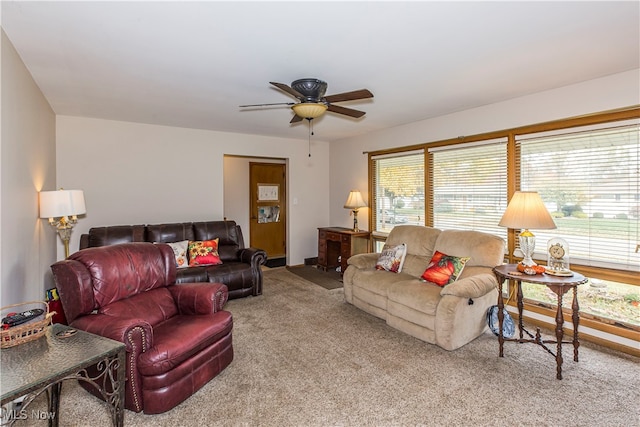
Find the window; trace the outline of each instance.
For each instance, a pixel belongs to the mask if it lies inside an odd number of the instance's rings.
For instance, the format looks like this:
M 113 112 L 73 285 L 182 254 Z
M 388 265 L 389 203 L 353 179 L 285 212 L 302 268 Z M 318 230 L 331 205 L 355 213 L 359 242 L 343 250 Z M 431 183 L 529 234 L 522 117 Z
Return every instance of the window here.
M 640 191 L 639 157 L 640 151 L 638 123 L 613 127 L 548 135 L 528 135 L 517 142 L 520 148 L 521 189 L 538 191 L 555 221 L 557 229 L 535 231 L 538 243 L 536 250 L 540 258 L 545 259 L 546 243 L 552 237 L 562 237 L 570 243 L 570 263 L 575 264 L 640 272 L 640 255 L 634 251 L 640 239 L 639 226 L 640 222 L 638 198 Z
M 433 148 L 428 150 L 431 155 L 432 188 L 433 226 L 442 229 L 468 229 L 482 231 L 501 236 L 506 240 L 507 230 L 497 225 L 507 205 L 507 172 L 506 137 L 498 140 Z
M 545 259 L 547 240 L 556 236 L 564 238 L 569 244 L 569 258 L 572 268 L 582 265 L 634 272 L 640 272 L 640 253 L 636 252 L 640 237 L 639 196 L 640 192 L 639 163 L 640 145 L 639 140 L 640 128 L 637 123 L 628 123 L 606 128 L 599 127 L 581 131 L 526 136 L 517 141 L 520 151 L 520 173 L 522 189 L 538 190 L 558 229 L 535 231 L 538 243 L 536 249 L 538 258 Z M 640 296 L 636 286 L 592 278 L 589 284 L 578 289 L 582 315 L 609 319 L 624 325 L 640 325 L 640 312 L 633 304 Z M 554 295 L 538 286 L 523 284 L 524 297 L 544 306 L 554 306 Z
M 379 233 L 386 234 L 397 225 L 405 224 L 424 225 L 425 211 L 425 193 L 424 150 L 376 156 L 372 160 L 372 186 L 374 197 L 374 202 L 372 208 L 373 231 Z

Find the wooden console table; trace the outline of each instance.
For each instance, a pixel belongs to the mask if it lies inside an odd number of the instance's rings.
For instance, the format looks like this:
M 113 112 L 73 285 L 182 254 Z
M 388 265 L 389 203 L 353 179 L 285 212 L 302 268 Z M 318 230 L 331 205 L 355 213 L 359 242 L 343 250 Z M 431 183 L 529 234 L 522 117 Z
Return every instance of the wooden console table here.
M 347 259 L 351 256 L 356 254 L 369 252 L 370 238 L 370 232 L 366 231 L 358 231 L 356 232 L 351 229 L 340 227 L 328 227 L 324 228 L 319 228 L 318 247 L 318 267 L 326 271 L 340 266 L 343 274 L 347 267 Z
M 577 286 L 586 283 L 587 279 L 581 274 L 574 272 L 572 276 L 566 277 L 553 276 L 546 274 L 528 275 L 521 273 L 517 270 L 517 264 L 509 264 L 496 267 L 493 270 L 499 284 L 498 305 L 499 335 L 499 357 L 503 357 L 503 345 L 505 341 L 514 341 L 520 343 L 534 343 L 540 345 L 549 353 L 556 358 L 556 379 L 562 379 L 562 366 L 563 362 L 562 343 L 572 343 L 574 350 L 574 361 L 578 363 L 578 353 L 579 341 L 578 337 L 579 317 L 579 307 L 577 295 Z M 556 329 L 555 327 L 556 340 L 541 340 L 540 329 L 538 327 L 535 336 L 523 327 L 523 297 L 521 281 L 541 285 L 545 285 L 557 295 Z M 503 333 L 504 306 L 503 295 L 503 284 L 504 280 L 514 280 L 517 285 L 517 297 L 518 319 L 519 338 L 504 338 Z M 571 341 L 563 341 L 563 332 L 564 318 L 562 310 L 563 295 L 571 289 L 573 289 L 572 313 L 573 331 L 573 337 Z M 557 344 L 555 353 L 545 344 Z M 523 332 L 527 334 L 530 338 L 524 338 Z

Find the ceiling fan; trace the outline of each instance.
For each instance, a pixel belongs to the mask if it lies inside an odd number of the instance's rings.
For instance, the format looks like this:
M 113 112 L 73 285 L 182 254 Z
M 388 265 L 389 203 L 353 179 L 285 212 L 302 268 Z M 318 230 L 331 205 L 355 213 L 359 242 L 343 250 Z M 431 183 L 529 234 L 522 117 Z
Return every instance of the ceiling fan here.
M 322 115 L 327 111 L 352 117 L 359 118 L 365 115 L 365 112 L 333 104 L 333 103 L 363 99 L 372 98 L 373 94 L 368 89 L 363 89 L 326 96 L 325 95 L 328 86 L 326 82 L 315 78 L 304 78 L 293 81 L 290 86 L 282 83 L 270 82 L 270 84 L 299 100 L 299 102 L 244 105 L 239 106 L 242 108 L 247 107 L 256 107 L 280 105 L 290 105 L 295 114 L 289 123 L 295 123 L 307 119 L 309 121 Z

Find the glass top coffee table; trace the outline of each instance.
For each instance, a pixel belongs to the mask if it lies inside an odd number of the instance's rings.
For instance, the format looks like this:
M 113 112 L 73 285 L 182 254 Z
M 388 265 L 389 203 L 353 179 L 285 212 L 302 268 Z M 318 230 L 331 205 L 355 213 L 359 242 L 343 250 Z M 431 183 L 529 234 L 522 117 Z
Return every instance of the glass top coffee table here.
M 75 379 L 93 384 L 101 396 L 110 406 L 113 425 L 122 427 L 124 419 L 125 344 L 113 340 L 78 330 L 70 334 L 73 329 L 65 325 L 55 324 L 48 328 L 45 336 L 36 340 L 1 350 L 0 355 L 2 374 L 0 385 L 0 404 L 3 405 L 25 395 L 21 411 L 10 413 L 13 417 L 7 424 L 11 424 L 17 419 L 27 419 L 31 417 L 48 420 L 50 426 L 57 426 L 61 386 L 64 380 Z M 27 410 L 27 406 L 43 392 L 47 392 L 49 407 L 48 413 Z M 98 374 L 88 368 L 96 365 Z

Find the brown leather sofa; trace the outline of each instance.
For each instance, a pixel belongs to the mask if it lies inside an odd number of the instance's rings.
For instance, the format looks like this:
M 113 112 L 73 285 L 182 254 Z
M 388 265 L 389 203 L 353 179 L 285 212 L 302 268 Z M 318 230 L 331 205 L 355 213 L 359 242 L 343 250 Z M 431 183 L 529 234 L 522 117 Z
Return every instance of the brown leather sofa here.
M 218 283 L 185 283 L 176 287 L 176 265 L 172 249 L 167 244 L 127 243 L 105 247 L 91 248 L 74 253 L 66 260 L 54 263 L 51 267 L 65 312 L 70 326 L 121 342 L 126 345 L 126 372 L 125 407 L 133 411 L 154 414 L 168 411 L 189 397 L 229 365 L 233 359 L 232 334 L 232 314 L 222 309 L 228 298 L 226 285 Z M 86 382 L 81 381 L 82 386 L 95 393 Z
M 80 249 L 132 242 L 170 243 L 186 240 L 211 240 L 219 237 L 218 251 L 223 264 L 198 266 L 177 269 L 177 283 L 209 282 L 224 283 L 228 288 L 229 298 L 233 299 L 252 295 L 256 296 L 262 294 L 262 282 L 263 278 L 261 266 L 265 264 L 267 255 L 264 250 L 250 247 L 246 249 L 241 228 L 233 221 L 209 221 L 207 222 L 197 222 L 175 223 L 148 225 L 126 225 L 99 227 L 91 228 L 88 233 L 81 236 L 80 243 Z

